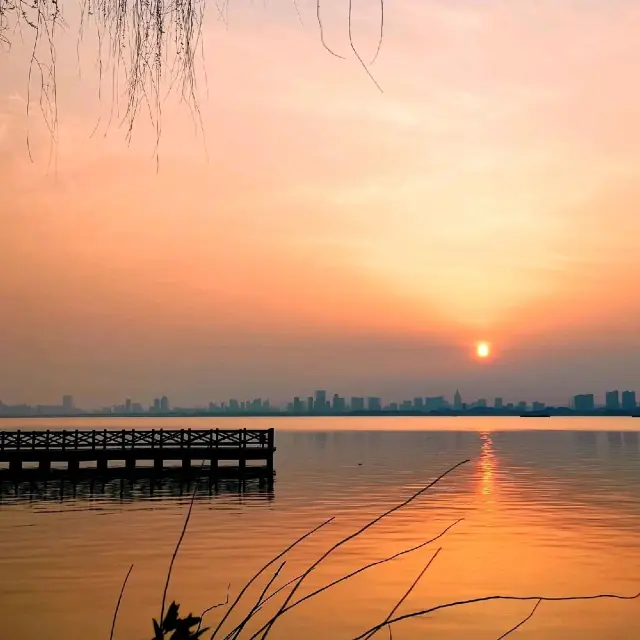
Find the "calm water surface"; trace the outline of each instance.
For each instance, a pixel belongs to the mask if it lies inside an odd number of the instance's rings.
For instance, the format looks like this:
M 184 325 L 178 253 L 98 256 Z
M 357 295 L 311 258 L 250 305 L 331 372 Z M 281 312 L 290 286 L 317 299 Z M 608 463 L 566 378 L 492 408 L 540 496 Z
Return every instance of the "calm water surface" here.
M 270 637 L 277 639 L 350 639 L 384 619 L 439 546 L 442 551 L 399 611 L 403 613 L 451 601 L 495 594 L 564 596 L 606 592 L 629 594 L 640 591 L 640 482 L 639 421 L 627 418 L 584 419 L 456 418 L 313 418 L 276 420 L 250 419 L 132 419 L 0 421 L 0 428 L 228 428 L 277 426 L 276 480 L 272 491 L 252 481 L 243 489 L 231 481 L 214 486 L 200 481 L 192 518 L 174 569 L 169 595 L 194 613 L 224 599 L 229 585 L 232 598 L 255 571 L 299 536 L 333 515 L 337 519 L 295 549 L 274 585 L 290 580 L 335 542 L 402 500 L 459 461 L 472 459 L 422 497 L 345 545 L 314 572 L 300 593 L 305 593 L 365 564 L 394 554 L 435 536 L 455 520 L 465 518 L 438 541 L 415 552 L 369 570 L 294 609 L 276 624 Z M 105 483 L 0 483 L 0 637 L 18 640 L 108 639 L 114 607 L 127 569 L 134 564 L 120 611 L 115 638 L 137 640 L 152 637 L 151 617 L 158 616 L 166 572 L 194 486 L 169 477 L 156 484 L 145 478 L 135 480 L 115 479 Z M 543 603 L 533 618 L 512 637 L 551 640 L 637 640 L 640 636 L 640 600 Z M 493 602 L 453 608 L 397 624 L 393 638 L 495 639 L 528 614 L 533 603 Z M 209 614 L 209 623 L 217 621 L 219 609 Z

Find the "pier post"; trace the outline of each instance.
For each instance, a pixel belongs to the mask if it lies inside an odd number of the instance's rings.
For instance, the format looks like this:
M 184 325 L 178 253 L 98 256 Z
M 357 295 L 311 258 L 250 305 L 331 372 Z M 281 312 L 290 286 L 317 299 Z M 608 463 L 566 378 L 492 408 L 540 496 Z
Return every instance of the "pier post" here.
M 17 474 L 21 473 L 22 469 L 22 461 L 19 459 L 15 458 L 10 461 L 9 466 L 10 472 Z
M 48 473 L 51 469 L 51 461 L 48 459 L 41 459 L 39 462 L 39 471 L 43 473 Z
M 188 457 L 183 457 L 182 462 L 182 469 L 185 470 L 189 470 L 191 467 L 191 459 Z
M 79 469 L 79 461 L 76 459 L 70 459 L 68 462 L 68 471 L 71 472 L 77 472 Z
M 136 467 L 136 462 L 135 458 L 130 457 L 126 459 L 126 467 L 127 471 L 134 471 Z
M 154 471 L 160 473 L 162 472 L 163 468 L 163 462 L 162 458 L 155 458 L 154 461 Z
M 267 471 L 270 476 L 273 476 L 274 470 L 274 456 L 272 452 L 267 453 L 266 467 L 267 465 Z
M 108 468 L 108 459 L 105 457 L 99 457 L 97 461 L 97 470 L 100 472 L 107 472 Z
M 267 445 L 268 449 L 267 456 L 267 470 L 271 478 L 274 472 L 274 452 L 275 446 L 274 437 L 275 433 L 273 428 L 269 428 L 267 436 Z
M 246 466 L 246 429 L 242 429 L 239 434 L 240 442 L 239 465 L 239 469 L 241 477 L 245 474 Z

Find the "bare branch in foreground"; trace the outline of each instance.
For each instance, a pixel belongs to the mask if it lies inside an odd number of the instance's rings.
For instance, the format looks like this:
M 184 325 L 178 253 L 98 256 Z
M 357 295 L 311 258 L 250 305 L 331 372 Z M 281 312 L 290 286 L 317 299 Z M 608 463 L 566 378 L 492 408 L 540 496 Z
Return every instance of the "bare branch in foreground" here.
M 135 565 L 131 564 L 121 587 L 119 595 L 113 616 L 109 640 L 113 640 L 115 629 L 116 623 L 121 602 L 126 586 L 127 582 L 132 571 L 134 566 Z
M 418 550 L 428 545 L 442 537 L 453 527 L 463 520 L 463 517 L 449 525 L 436 536 L 411 548 L 406 549 L 395 554 L 377 561 L 372 562 L 355 570 L 308 594 L 286 607 L 282 612 L 282 614 L 294 608 L 309 599 L 314 597 L 336 585 L 353 577 L 369 569 L 391 561 L 400 557 Z M 277 589 L 263 600 L 255 609 L 252 613 L 252 616 L 258 613 L 267 602 L 281 592 L 286 588 L 300 579 L 303 574 L 300 574 Z M 230 636 L 230 634 L 224 638 L 227 640 Z M 237 626 L 231 633 L 237 630 Z
M 399 510 L 405 507 L 428 490 L 437 484 L 438 482 L 461 466 L 469 462 L 468 458 L 449 468 L 442 474 L 401 503 L 396 505 L 382 514 L 372 520 L 353 533 L 337 542 L 307 569 L 291 591 L 278 611 L 270 620 L 251 636 L 250 640 L 254 640 L 258 635 L 262 633 L 262 640 L 266 639 L 275 622 L 284 612 L 296 592 L 310 573 L 314 571 L 326 558 L 343 545 L 360 535 L 386 517 Z M 292 610 L 289 606 L 288 610 Z
M 225 640 L 236 640 L 244 628 L 246 624 L 261 606 L 265 601 L 265 595 L 282 570 L 287 561 L 283 561 L 278 568 L 261 593 L 256 602 L 250 611 L 240 624 L 229 634 L 226 636 Z
M 212 605 L 203 610 L 200 616 L 200 621 L 196 631 L 200 631 L 203 622 L 204 616 L 208 614 L 211 611 L 215 609 L 220 607 L 225 606 L 229 603 L 229 599 L 230 583 L 228 583 L 226 597 L 224 602 L 218 603 Z
M 445 535 L 451 529 L 464 519 L 459 519 L 448 526 L 436 536 L 411 548 L 406 549 L 386 558 L 372 562 L 341 577 L 326 585 L 308 594 L 286 607 L 280 615 L 283 614 L 313 597 L 314 597 L 336 585 L 361 573 L 369 569 L 391 561 L 409 553 L 416 551 L 430 544 Z M 283 586 L 288 586 L 292 581 Z
M 515 596 L 495 595 L 457 601 L 435 606 L 430 608 L 401 615 L 391 619 L 384 623 L 376 625 L 353 639 L 354 640 L 363 640 L 371 634 L 387 625 L 391 625 L 412 618 L 424 616 L 437 611 L 458 606 L 477 603 L 500 600 L 509 601 L 527 601 L 554 602 L 583 601 L 605 599 L 628 600 L 634 600 L 640 598 L 640 591 L 636 594 L 628 596 L 616 594 L 598 594 L 583 596 L 561 596 L 557 597 L 537 596 Z
M 517 624 L 501 635 L 497 640 L 502 640 L 521 627 L 528 621 L 532 618 L 542 601 L 538 600 L 529 614 Z
M 273 558 L 266 564 L 247 582 L 214 630 L 210 637 L 213 640 L 231 613 L 238 604 L 240 600 L 249 587 L 268 567 L 281 558 L 298 544 L 326 525 L 332 522 L 335 518 L 331 517 L 310 531 L 306 533 L 295 541 L 279 554 Z
M 400 599 L 385 619 L 382 626 L 386 625 L 409 595 L 414 590 L 418 583 L 442 549 L 440 546 L 432 556 L 411 585 L 405 593 Z M 376 630 L 366 637 L 366 640 L 374 635 L 378 631 Z M 391 633 L 391 628 L 389 625 L 390 635 Z

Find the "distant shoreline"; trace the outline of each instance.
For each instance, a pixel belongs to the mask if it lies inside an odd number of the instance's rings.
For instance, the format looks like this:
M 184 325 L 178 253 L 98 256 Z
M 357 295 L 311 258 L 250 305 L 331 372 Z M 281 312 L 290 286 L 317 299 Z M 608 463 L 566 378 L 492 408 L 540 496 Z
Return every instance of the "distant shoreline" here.
M 640 418 L 640 411 L 615 411 L 603 409 L 586 412 L 575 411 L 568 408 L 560 407 L 556 408 L 548 408 L 542 411 L 520 411 L 485 408 L 462 411 L 449 410 L 439 411 L 358 411 L 311 413 L 295 413 L 283 411 L 257 412 L 213 412 L 192 410 L 150 413 L 122 413 L 90 412 L 64 413 L 1 414 L 0 419 L 69 418 L 187 418 L 303 418 L 337 417 L 343 418 L 356 417 L 541 417 L 633 417 Z

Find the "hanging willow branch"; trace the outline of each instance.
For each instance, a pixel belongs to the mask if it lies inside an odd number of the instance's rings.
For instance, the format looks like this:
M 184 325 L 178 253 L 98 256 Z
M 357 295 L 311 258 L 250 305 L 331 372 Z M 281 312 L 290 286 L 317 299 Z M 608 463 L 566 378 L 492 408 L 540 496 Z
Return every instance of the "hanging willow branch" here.
M 107 129 L 116 118 L 126 131 L 127 141 L 131 139 L 135 122 L 141 112 L 146 112 L 156 131 L 156 144 L 160 140 L 163 101 L 171 91 L 177 91 L 202 130 L 197 95 L 196 56 L 202 49 L 202 26 L 208 0 L 78 0 L 80 13 L 79 45 L 89 27 L 93 29 L 98 41 L 98 67 L 100 79 L 100 94 L 107 71 L 111 71 L 112 102 Z M 57 134 L 56 58 L 55 41 L 57 32 L 65 26 L 61 3 L 73 0 L 0 0 L 0 50 L 9 50 L 16 37 L 31 42 L 27 95 L 27 116 L 32 106 L 30 89 L 35 76 L 39 85 L 39 106 L 53 143 Z M 352 6 L 349 0 L 348 39 L 353 54 L 377 87 L 381 89 L 355 45 L 352 36 Z M 343 58 L 326 44 L 320 0 L 316 0 L 316 18 L 320 42 L 325 49 L 336 57 Z M 384 0 L 378 0 L 380 4 L 380 28 L 375 59 L 378 55 L 383 38 L 384 18 Z M 224 0 L 222 7 L 214 0 L 219 18 L 225 19 L 229 0 Z M 118 98 L 124 94 L 123 114 L 119 111 Z M 125 87 L 119 86 L 122 73 Z

